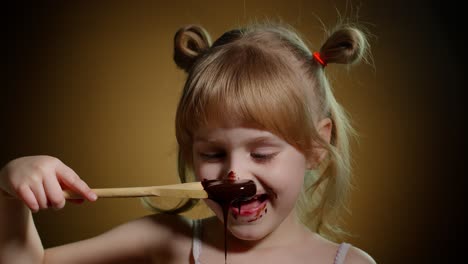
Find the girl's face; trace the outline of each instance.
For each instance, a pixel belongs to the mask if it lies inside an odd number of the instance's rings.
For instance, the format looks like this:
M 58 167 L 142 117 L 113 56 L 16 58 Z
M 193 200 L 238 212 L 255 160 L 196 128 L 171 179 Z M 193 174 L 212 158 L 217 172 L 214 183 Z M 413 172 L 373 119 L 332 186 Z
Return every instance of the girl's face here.
M 194 139 L 193 154 L 194 170 L 198 180 L 210 180 L 227 178 L 230 171 L 235 173 L 236 179 L 246 179 L 254 181 L 257 187 L 257 196 L 241 205 L 240 209 L 236 206 L 229 207 L 228 227 L 232 234 L 242 240 L 258 240 L 273 232 L 281 224 L 290 223 L 284 219 L 292 220 L 295 214 L 293 209 L 302 187 L 307 164 L 305 156 L 298 150 L 280 138 L 269 132 L 253 128 L 241 127 L 205 127 L 196 131 Z M 218 204 L 210 200 L 205 201 L 221 221 L 223 221 L 222 209 Z

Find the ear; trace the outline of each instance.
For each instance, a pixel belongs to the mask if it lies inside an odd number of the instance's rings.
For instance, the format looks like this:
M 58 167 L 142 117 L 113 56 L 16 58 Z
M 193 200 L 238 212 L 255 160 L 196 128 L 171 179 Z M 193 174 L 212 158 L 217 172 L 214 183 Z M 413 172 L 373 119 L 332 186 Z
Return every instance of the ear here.
M 311 156 L 308 161 L 307 165 L 309 169 L 316 169 L 326 156 L 327 152 L 327 150 L 314 141 L 312 145 L 313 147 L 313 152 Z M 325 118 L 321 120 L 316 124 L 316 129 L 319 135 L 326 143 L 330 143 L 333 126 L 333 121 L 329 118 Z
M 331 119 L 329 118 L 325 118 L 318 122 L 317 126 L 317 130 L 322 139 L 327 143 L 330 143 L 331 139 L 331 135 L 333 127 L 333 123 Z

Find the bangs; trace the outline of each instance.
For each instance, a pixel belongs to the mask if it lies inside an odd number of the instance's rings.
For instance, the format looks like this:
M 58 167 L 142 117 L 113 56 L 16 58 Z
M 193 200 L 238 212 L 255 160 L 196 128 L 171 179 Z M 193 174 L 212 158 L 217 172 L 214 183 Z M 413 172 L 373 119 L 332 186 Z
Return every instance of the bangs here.
M 303 150 L 310 142 L 307 138 L 313 125 L 305 91 L 304 82 L 296 72 L 290 67 L 286 57 L 273 53 L 267 53 L 255 45 L 242 43 L 216 50 L 197 65 L 192 72 L 186 85 L 183 97 L 179 106 L 176 119 L 177 130 L 176 134 L 181 147 L 190 143 L 196 130 L 201 127 L 214 125 L 223 127 L 240 126 L 253 127 L 271 132 L 282 138 L 290 144 Z

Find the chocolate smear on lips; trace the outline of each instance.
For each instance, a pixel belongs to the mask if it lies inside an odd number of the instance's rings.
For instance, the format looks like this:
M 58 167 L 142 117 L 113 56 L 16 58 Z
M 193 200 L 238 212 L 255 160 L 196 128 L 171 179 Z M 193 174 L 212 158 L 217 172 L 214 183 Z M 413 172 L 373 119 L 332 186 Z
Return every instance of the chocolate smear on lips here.
M 252 199 L 256 194 L 257 191 L 255 183 L 251 180 L 236 180 L 236 175 L 232 170 L 228 175 L 226 179 L 220 180 L 203 180 L 202 184 L 205 190 L 208 194 L 208 198 L 218 203 L 222 207 L 224 223 L 224 236 L 225 258 L 225 263 L 227 263 L 227 227 L 228 213 L 229 207 L 236 204 L 240 212 L 241 204 L 243 202 Z

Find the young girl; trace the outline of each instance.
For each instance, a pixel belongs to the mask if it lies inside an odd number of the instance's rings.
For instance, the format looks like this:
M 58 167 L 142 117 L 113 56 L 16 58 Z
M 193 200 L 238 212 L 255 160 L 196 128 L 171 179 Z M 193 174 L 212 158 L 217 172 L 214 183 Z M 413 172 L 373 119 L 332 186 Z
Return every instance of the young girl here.
M 327 65 L 333 63 L 351 64 L 362 59 L 368 46 L 365 35 L 358 27 L 342 24 L 333 29 L 319 51 L 312 53 L 293 29 L 281 24 L 255 24 L 242 29 L 229 30 L 212 44 L 208 33 L 200 26 L 189 26 L 182 28 L 176 33 L 174 59 L 177 65 L 189 74 L 178 106 L 176 120 L 176 135 L 179 145 L 179 174 L 184 183 L 190 175 L 199 181 L 231 177 L 252 180 L 257 188 L 257 195 L 250 200 L 243 202 L 241 207 L 230 206 L 227 218 L 228 263 L 376 263 L 367 253 L 346 243 L 336 244 L 330 240 L 341 233 L 336 224 L 337 213 L 343 207 L 349 184 L 349 165 L 348 138 L 351 128 L 342 109 L 335 99 L 325 74 Z M 221 263 L 225 261 L 224 246 L 223 217 L 221 207 L 211 200 L 205 200 L 217 217 L 191 221 L 171 214 L 157 214 L 140 218 L 111 230 L 99 236 L 82 241 L 44 250 L 34 225 L 30 211 L 36 212 L 50 207 L 60 209 L 66 204 L 61 189 L 68 188 L 80 194 L 89 201 L 96 201 L 96 195 L 76 173 L 56 158 L 47 156 L 31 156 L 10 161 L 0 172 L 0 185 L 2 190 L 19 199 L 13 200 L 0 197 L 0 263 Z

